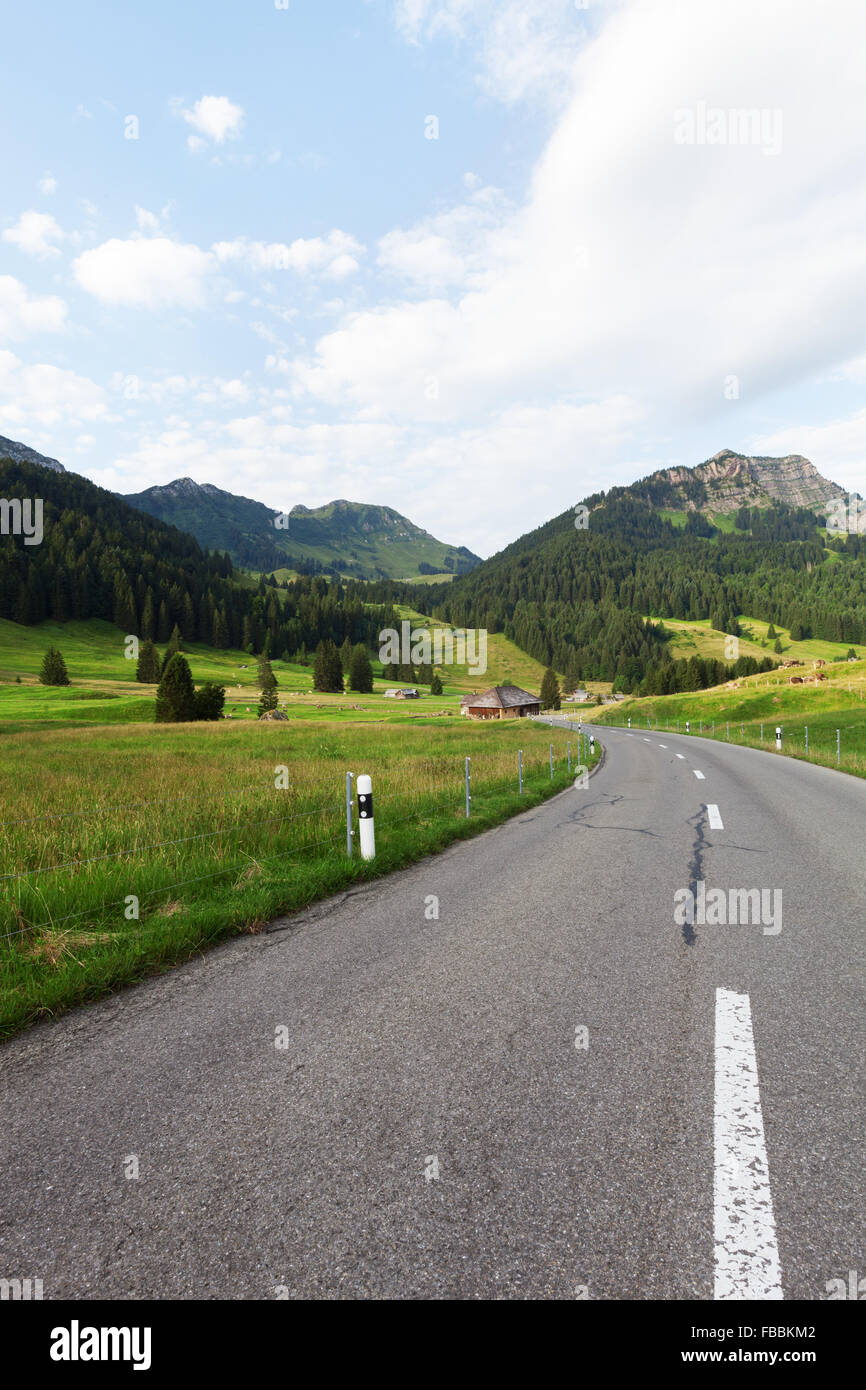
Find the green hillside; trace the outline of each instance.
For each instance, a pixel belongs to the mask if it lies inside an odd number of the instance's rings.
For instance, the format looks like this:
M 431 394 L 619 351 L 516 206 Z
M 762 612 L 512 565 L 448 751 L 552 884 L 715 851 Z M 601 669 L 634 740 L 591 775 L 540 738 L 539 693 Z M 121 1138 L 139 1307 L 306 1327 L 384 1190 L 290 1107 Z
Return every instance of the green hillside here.
M 334 573 L 364 579 L 407 578 L 469 572 L 480 560 L 465 548 L 446 545 L 390 507 L 337 500 L 314 510 L 298 505 L 282 516 L 263 504 L 187 478 L 125 496 L 129 505 L 192 533 L 203 547 L 228 552 L 237 565 L 262 573 L 288 569 L 304 573 Z

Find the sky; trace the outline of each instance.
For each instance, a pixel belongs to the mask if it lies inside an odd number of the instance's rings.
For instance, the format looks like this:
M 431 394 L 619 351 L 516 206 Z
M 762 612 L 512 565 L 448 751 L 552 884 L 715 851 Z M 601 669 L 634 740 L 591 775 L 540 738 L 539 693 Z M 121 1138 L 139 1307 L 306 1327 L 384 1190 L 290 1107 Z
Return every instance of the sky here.
M 591 493 L 675 464 L 694 466 L 725 447 L 756 454 L 804 453 L 829 478 L 866 495 L 866 121 L 863 94 L 866 6 L 853 0 L 617 0 L 241 0 L 44 3 L 5 8 L 0 221 L 0 434 L 25 442 L 107 488 L 126 493 L 187 476 L 286 510 L 342 498 L 392 506 L 442 539 L 487 555 Z

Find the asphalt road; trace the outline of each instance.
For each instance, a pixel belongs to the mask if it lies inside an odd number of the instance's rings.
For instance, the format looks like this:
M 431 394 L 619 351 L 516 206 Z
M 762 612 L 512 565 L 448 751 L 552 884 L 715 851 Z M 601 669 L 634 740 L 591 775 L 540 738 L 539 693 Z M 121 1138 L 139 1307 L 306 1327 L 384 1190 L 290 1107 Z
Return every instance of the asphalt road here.
M 419 865 L 220 948 L 169 975 L 34 1030 L 0 1049 L 0 1276 L 43 1278 L 45 1298 L 487 1297 L 593 1299 L 827 1298 L 827 1281 L 864 1273 L 864 944 L 866 783 L 816 766 L 682 736 L 603 729 L 606 760 L 588 784 Z M 760 920 L 725 924 L 682 921 L 684 894 L 712 888 L 765 890 Z

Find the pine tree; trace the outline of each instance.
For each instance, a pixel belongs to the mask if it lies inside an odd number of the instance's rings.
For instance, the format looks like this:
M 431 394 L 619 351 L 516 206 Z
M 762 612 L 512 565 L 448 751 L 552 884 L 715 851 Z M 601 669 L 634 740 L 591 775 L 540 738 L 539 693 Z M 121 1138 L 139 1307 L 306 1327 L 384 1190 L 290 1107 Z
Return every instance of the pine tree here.
M 145 638 L 140 648 L 136 672 L 137 681 L 143 683 L 157 683 L 160 678 L 160 662 L 158 653 L 153 642 Z
M 365 694 L 373 693 L 373 668 L 366 650 L 362 643 L 354 647 L 348 673 L 348 686 L 350 690 Z
M 171 631 L 167 607 L 164 598 L 160 603 L 158 615 L 157 630 L 156 636 L 159 643 L 168 641 Z
M 195 693 L 189 665 L 182 655 L 175 653 L 170 658 L 164 670 L 158 687 L 156 699 L 156 722 L 184 722 L 194 719 L 194 701 Z
M 443 691 L 442 681 L 438 671 L 434 670 L 430 685 L 430 694 L 436 696 L 441 695 Z
M 258 678 L 260 686 L 262 690 L 275 690 L 278 686 L 278 682 L 274 674 L 269 660 L 262 656 L 258 662 Z
M 348 635 L 347 635 L 340 649 L 340 653 L 342 669 L 344 673 L 349 673 L 354 651 L 352 644 Z
M 317 646 L 314 668 L 313 683 L 314 689 L 325 692 L 340 693 L 344 692 L 342 666 L 339 652 L 334 642 L 329 639 L 325 639 Z
M 70 683 L 64 659 L 59 650 L 50 645 L 45 654 L 39 676 L 40 683 L 50 686 L 68 686 Z
M 776 639 L 777 633 L 775 628 L 772 622 L 770 622 L 766 635 L 768 640 Z
M 277 708 L 278 699 L 276 689 L 272 688 L 266 688 L 262 690 L 258 706 L 258 714 L 260 718 L 265 713 Z
M 547 667 L 542 682 L 540 698 L 543 709 L 550 709 L 559 710 L 561 706 L 561 694 L 559 684 L 555 673 L 552 667 Z
M 773 651 L 776 653 L 781 653 L 783 650 L 782 644 L 780 639 L 777 635 L 773 647 Z

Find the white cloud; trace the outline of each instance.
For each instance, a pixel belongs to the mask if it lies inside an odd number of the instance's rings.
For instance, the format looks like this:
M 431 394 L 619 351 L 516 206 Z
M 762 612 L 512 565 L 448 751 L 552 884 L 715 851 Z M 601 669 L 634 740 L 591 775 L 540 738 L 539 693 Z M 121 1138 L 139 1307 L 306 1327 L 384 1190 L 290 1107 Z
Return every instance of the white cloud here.
M 228 139 L 238 138 L 242 128 L 245 114 L 242 107 L 230 101 L 228 97 L 223 96 L 205 95 L 195 102 L 191 109 L 180 108 L 180 113 L 198 134 L 189 138 L 188 143 L 191 149 L 196 150 L 202 149 L 207 140 L 215 144 L 222 144 Z
M 169 206 L 164 207 L 158 215 L 136 204 L 135 209 L 136 219 L 139 230 L 143 234 L 156 234 L 163 230 L 165 224 L 168 219 L 170 208 Z
M 357 258 L 366 249 L 350 234 L 334 229 L 324 238 L 297 239 L 291 243 L 265 243 L 241 238 L 214 244 L 212 251 L 222 265 L 238 261 L 248 269 L 257 272 L 290 269 L 302 274 L 324 273 L 331 278 L 342 279 L 360 269 Z
M 23 284 L 11 276 L 0 276 L 0 341 L 14 341 L 44 332 L 59 332 L 65 327 L 67 311 L 66 302 L 55 296 L 32 296 Z
M 112 239 L 82 254 L 73 264 L 73 270 L 80 285 L 105 304 L 139 307 L 151 309 L 200 307 L 205 303 L 208 279 L 216 267 L 215 258 L 195 245 L 176 242 L 165 237 L 134 237 L 126 240 Z
M 378 263 L 381 268 L 414 285 L 432 290 L 454 287 L 467 287 L 486 273 L 490 265 L 490 236 L 504 220 L 509 207 L 500 190 L 491 187 L 473 190 L 467 203 L 437 214 L 408 229 L 394 229 L 379 241 Z
M 43 195 L 50 196 L 57 190 L 57 180 L 49 171 L 37 182 L 39 190 Z
M 557 103 L 568 93 L 574 61 L 587 34 L 586 23 L 590 6 L 580 6 L 573 0 L 395 0 L 395 20 L 400 31 L 412 43 L 428 42 L 443 36 L 471 45 L 477 60 L 479 84 L 486 93 L 506 103 L 528 100 Z M 610 9 L 618 0 L 590 0 L 592 13 Z
M 16 225 L 3 231 L 3 240 L 17 246 L 22 252 L 40 259 L 44 259 L 60 255 L 59 249 L 54 243 L 64 240 L 64 234 L 59 224 L 52 215 L 30 210 L 21 214 Z
M 25 364 L 11 352 L 0 350 L 0 434 L 15 429 L 26 433 L 39 426 L 50 427 L 61 423 L 64 428 L 107 418 L 107 406 L 102 388 L 92 381 L 71 371 L 46 364 Z

